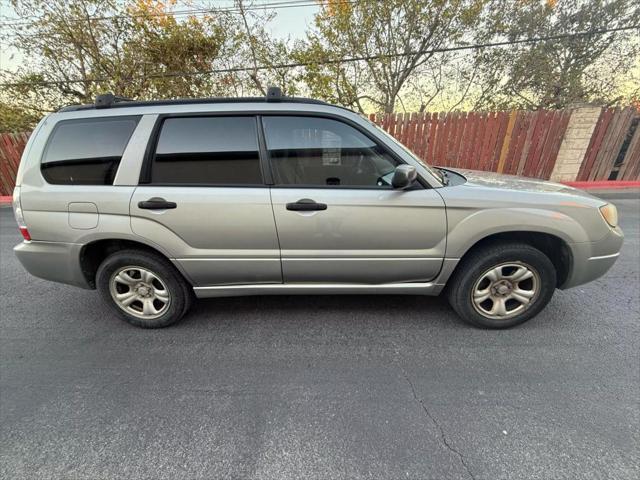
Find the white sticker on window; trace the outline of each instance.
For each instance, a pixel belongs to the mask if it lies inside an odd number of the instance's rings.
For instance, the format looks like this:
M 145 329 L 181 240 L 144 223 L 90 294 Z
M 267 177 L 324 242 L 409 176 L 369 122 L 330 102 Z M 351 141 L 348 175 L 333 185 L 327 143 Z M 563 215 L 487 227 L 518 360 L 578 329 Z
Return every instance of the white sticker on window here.
M 322 156 L 323 166 L 328 166 L 335 165 L 339 166 L 342 164 L 341 159 L 341 137 L 330 131 L 322 130 L 321 134 Z

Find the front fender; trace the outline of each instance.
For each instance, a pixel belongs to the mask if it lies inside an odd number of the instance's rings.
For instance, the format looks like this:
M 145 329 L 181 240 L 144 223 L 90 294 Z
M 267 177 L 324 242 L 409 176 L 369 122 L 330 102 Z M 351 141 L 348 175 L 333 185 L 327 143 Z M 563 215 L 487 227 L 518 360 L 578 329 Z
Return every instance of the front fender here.
M 446 252 L 447 258 L 460 258 L 474 245 L 479 241 L 491 235 L 509 232 L 534 232 L 550 234 L 555 236 L 570 244 L 590 241 L 587 232 L 576 220 L 567 215 L 557 211 L 534 208 L 518 208 L 509 207 L 478 210 L 472 210 L 464 208 L 448 208 L 448 223 L 449 227 Z

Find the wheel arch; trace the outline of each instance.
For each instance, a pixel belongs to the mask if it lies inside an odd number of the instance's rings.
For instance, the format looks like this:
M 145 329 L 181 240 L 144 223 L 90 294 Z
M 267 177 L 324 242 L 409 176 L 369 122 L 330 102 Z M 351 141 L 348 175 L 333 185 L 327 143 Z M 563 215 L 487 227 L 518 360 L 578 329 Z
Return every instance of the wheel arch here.
M 523 243 L 538 249 L 548 257 L 555 266 L 557 279 L 556 287 L 561 287 L 569 278 L 573 265 L 573 255 L 570 246 L 566 240 L 556 235 L 546 232 L 531 230 L 513 230 L 492 233 L 477 240 L 464 251 L 449 277 L 450 279 L 463 262 L 464 258 L 478 250 L 497 243 Z
M 92 241 L 86 244 L 81 248 L 79 256 L 80 267 L 83 275 L 91 287 L 95 289 L 95 277 L 99 266 L 110 254 L 126 249 L 134 249 L 149 252 L 159 256 L 169 261 L 180 273 L 189 285 L 193 285 L 193 283 L 180 266 L 158 248 L 142 241 L 133 240 L 126 238 L 107 238 Z

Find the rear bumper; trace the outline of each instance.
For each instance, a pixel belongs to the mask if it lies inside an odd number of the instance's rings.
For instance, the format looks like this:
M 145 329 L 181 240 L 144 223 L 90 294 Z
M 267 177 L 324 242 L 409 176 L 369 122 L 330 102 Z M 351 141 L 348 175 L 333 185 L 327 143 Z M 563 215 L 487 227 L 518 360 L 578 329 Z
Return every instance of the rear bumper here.
M 32 241 L 25 241 L 15 246 L 14 251 L 19 261 L 29 273 L 37 277 L 44 279 L 76 286 L 88 289 L 92 288 L 83 274 L 80 265 L 79 256 L 82 245 L 69 243 Z
M 560 288 L 565 289 L 584 284 L 594 280 L 604 275 L 613 265 L 619 257 L 624 238 L 622 230 L 618 227 L 610 230 L 609 234 L 597 242 L 591 242 L 575 243 L 570 245 L 573 256 L 573 268 L 567 280 Z

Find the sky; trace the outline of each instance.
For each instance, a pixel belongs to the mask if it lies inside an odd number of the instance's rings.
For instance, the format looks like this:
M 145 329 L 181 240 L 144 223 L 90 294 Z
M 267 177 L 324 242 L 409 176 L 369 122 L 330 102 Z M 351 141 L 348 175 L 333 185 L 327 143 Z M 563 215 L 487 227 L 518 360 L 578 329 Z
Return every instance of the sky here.
M 319 7 L 314 5 L 291 8 L 283 8 L 274 10 L 276 14 L 275 18 L 271 21 L 270 28 L 272 35 L 279 38 L 285 38 L 289 37 L 293 39 L 302 38 L 307 28 L 312 22 L 314 13 L 318 11 Z M 19 64 L 21 60 L 20 53 L 9 49 L 3 44 L 0 48 L 0 69 L 13 71 Z M 179 0 L 175 10 L 181 10 L 206 7 L 228 7 L 233 5 L 233 0 L 216 0 L 188 2 Z M 8 0 L 0 0 L 0 22 L 20 20 L 11 7 Z M 272 3 L 276 0 L 256 0 L 253 4 L 268 3 Z

